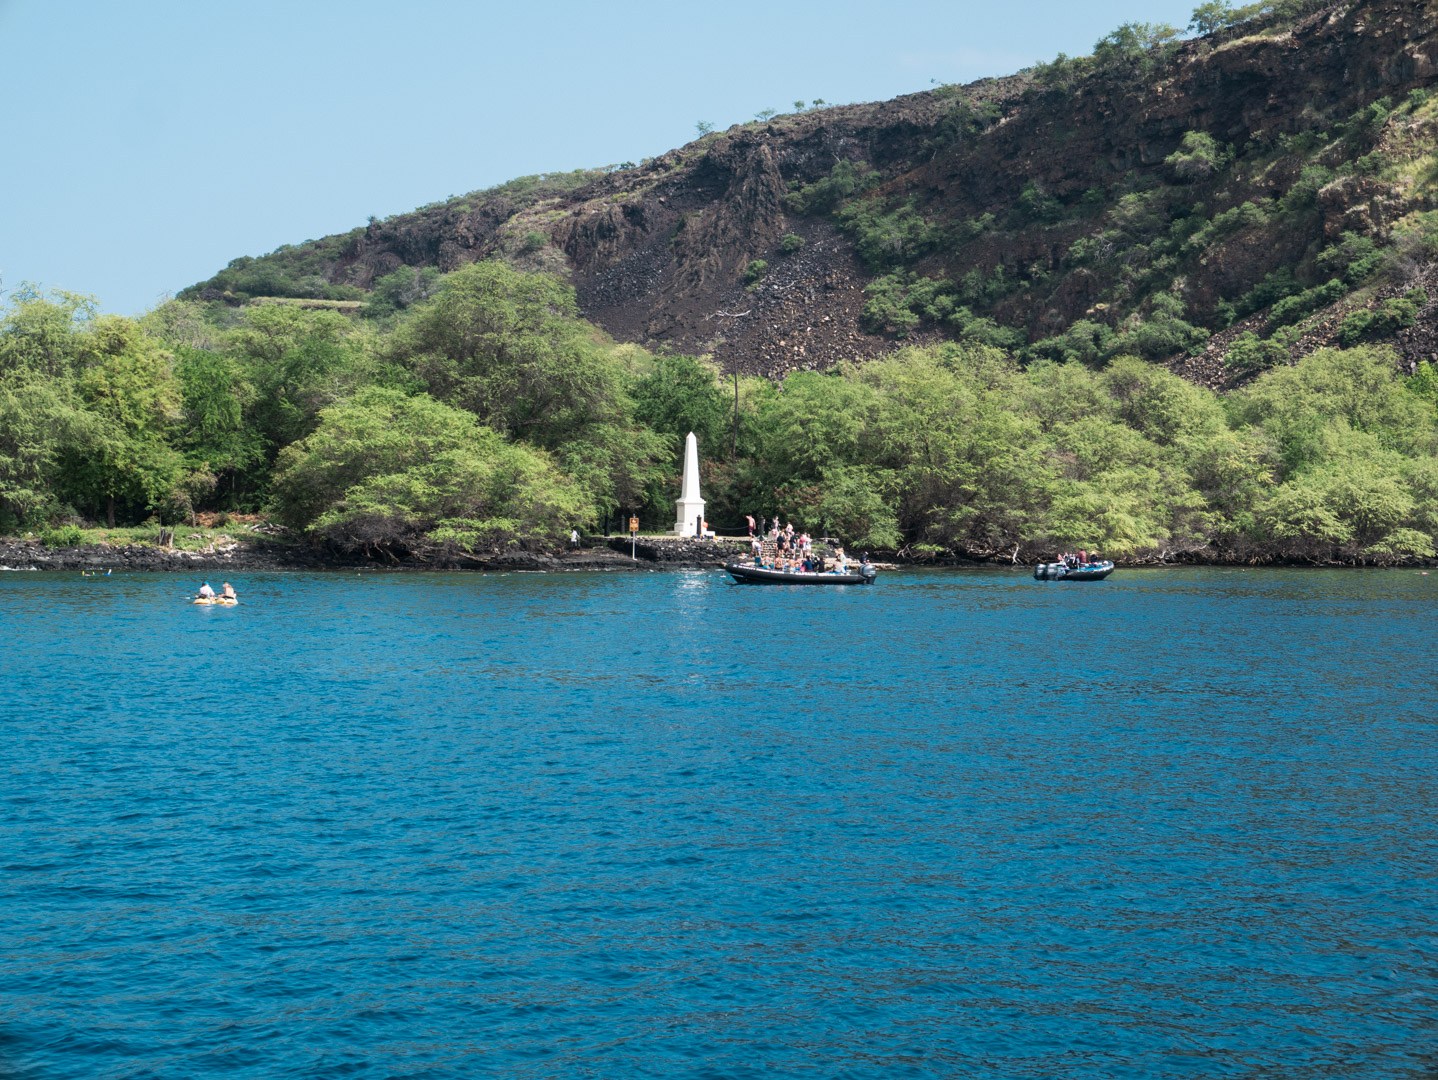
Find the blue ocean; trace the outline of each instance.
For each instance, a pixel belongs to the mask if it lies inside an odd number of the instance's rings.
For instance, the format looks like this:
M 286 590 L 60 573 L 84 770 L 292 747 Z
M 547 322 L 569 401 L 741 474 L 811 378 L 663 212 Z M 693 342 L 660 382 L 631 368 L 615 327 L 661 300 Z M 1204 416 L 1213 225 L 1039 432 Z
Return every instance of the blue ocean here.
M 1430 1077 L 1438 1073 L 1438 691 L 1432 654 L 1438 577 L 1409 572 L 1204 569 L 1121 571 L 1104 583 L 1036 583 L 1021 571 L 897 572 L 856 588 L 733 587 L 721 573 L 235 575 L 241 607 L 195 608 L 185 598 L 200 582 L 167 575 L 0 574 L 0 1075 L 9 1080 L 156 1078 L 887 1078 Z

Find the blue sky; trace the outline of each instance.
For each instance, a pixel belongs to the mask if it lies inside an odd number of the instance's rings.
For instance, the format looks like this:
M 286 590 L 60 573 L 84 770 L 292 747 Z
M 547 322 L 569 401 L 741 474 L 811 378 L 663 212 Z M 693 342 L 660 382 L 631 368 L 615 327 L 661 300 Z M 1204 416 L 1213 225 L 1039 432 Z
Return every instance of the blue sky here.
M 641 159 L 690 140 L 699 119 L 724 127 L 801 98 L 842 102 L 877 100 L 949 82 L 1003 74 L 1062 51 L 1087 54 L 1096 39 L 1126 20 L 1186 23 L 1195 0 L 945 0 L 832 0 L 824 4 L 516 3 L 293 0 L 240 3 L 0 0 L 0 100 L 6 102 L 0 182 L 0 272 L 7 293 L 23 280 L 93 294 L 106 310 L 136 314 L 244 254 L 256 255 L 524 174 Z

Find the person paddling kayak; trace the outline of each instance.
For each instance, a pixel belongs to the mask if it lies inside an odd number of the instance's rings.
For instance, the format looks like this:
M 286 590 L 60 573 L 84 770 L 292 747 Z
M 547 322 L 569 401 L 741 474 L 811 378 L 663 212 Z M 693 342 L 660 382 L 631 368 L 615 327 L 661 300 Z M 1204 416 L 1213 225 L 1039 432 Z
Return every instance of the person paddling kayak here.
M 200 588 L 198 594 L 200 598 L 207 599 L 213 599 L 216 595 L 214 590 L 208 581 L 205 581 Z

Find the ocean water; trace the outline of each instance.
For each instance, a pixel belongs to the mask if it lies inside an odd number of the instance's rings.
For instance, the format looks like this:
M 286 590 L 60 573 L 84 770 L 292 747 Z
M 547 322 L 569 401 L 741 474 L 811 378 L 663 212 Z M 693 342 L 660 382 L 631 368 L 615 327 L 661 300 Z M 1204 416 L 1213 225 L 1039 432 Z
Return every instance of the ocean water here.
M 887 573 L 870 589 L 733 588 L 720 573 L 240 576 L 241 608 L 193 608 L 180 577 L 0 574 L 0 1076 L 22 1080 L 223 1077 L 788 1078 L 997 1077 L 1410 1077 L 1438 1075 L 1438 700 L 1432 651 L 1438 574 L 1200 569 L 1121 572 L 1102 584 L 1037 583 L 1017 572 Z

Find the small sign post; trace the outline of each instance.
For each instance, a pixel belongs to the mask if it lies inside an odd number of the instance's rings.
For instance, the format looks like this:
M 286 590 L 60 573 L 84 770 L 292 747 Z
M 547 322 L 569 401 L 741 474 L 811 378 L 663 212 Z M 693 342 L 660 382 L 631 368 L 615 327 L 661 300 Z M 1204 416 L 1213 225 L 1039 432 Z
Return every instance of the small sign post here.
M 629 529 L 631 536 L 631 556 L 632 560 L 637 560 L 635 549 L 637 534 L 639 527 L 639 520 L 636 515 L 629 518 Z

